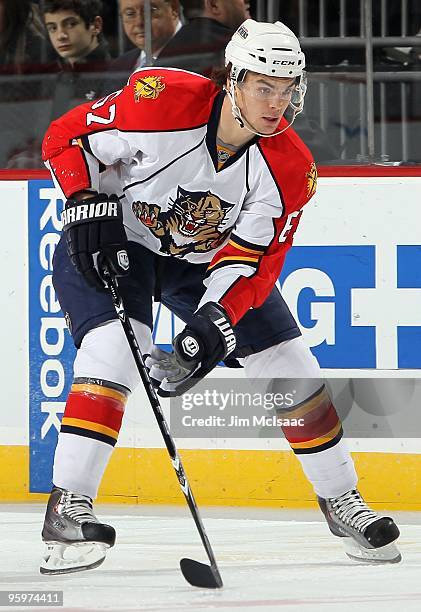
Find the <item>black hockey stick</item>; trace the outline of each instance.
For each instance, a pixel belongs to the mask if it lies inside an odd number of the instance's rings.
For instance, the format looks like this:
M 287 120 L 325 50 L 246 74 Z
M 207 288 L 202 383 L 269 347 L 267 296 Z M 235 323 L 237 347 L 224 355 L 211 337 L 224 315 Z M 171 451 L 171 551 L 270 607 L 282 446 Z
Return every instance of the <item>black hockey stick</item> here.
M 181 559 L 180 567 L 184 577 L 193 586 L 205 588 L 221 588 L 223 584 L 210 543 L 203 524 L 180 458 L 166 421 L 157 395 L 145 366 L 143 358 L 130 321 L 125 311 L 123 302 L 119 293 L 117 281 L 104 261 L 100 272 L 109 289 L 116 312 L 121 323 L 150 403 L 170 457 L 180 485 L 190 510 L 210 562 L 210 566 L 188 558 Z

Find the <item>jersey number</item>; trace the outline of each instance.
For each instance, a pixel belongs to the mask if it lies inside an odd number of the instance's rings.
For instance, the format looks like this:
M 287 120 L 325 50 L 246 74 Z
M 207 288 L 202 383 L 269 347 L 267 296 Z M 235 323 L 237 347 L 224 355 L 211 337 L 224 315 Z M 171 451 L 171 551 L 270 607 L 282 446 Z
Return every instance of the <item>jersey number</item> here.
M 109 115 L 108 117 L 104 117 L 95 114 L 91 112 L 88 113 L 86 118 L 87 126 L 89 126 L 93 123 L 95 123 L 103 125 L 107 125 L 111 123 L 115 120 L 116 112 L 116 105 L 112 104 L 108 109 Z M 119 90 L 99 100 L 92 105 L 92 110 L 96 110 L 101 107 L 108 102 L 112 100 L 122 93 L 123 90 Z
M 293 211 L 295 212 L 289 214 L 282 231 L 279 236 L 278 240 L 279 244 L 285 242 L 288 237 L 289 234 L 293 227 L 293 222 L 294 218 L 301 216 L 302 210 L 297 210 L 299 211 Z

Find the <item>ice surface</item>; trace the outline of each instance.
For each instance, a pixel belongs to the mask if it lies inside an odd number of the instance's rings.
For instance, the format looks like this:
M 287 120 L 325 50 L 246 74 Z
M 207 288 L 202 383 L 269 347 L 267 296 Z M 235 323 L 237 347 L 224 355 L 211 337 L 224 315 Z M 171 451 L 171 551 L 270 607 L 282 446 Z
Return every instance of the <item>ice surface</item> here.
M 399 522 L 402 534 L 399 545 L 403 558 L 401 564 L 384 566 L 363 565 L 349 560 L 344 554 L 340 540 L 331 536 L 319 513 L 308 511 L 295 511 L 243 509 L 201 509 L 206 529 L 215 553 L 225 585 L 221 591 L 209 591 L 193 588 L 185 582 L 179 569 L 179 560 L 185 556 L 201 561 L 207 560 L 193 522 L 186 507 L 171 508 L 132 506 L 96 506 L 96 512 L 101 518 L 114 525 L 117 531 L 117 543 L 102 566 L 94 570 L 62 576 L 40 576 L 39 560 L 43 550 L 40 535 L 44 509 L 42 505 L 0 505 L 0 590 L 64 590 L 64 610 L 136 610 L 148 612 L 189 610 L 196 611 L 231 612 L 243 608 L 249 612 L 282 611 L 372 611 L 421 610 L 421 516 L 393 514 Z

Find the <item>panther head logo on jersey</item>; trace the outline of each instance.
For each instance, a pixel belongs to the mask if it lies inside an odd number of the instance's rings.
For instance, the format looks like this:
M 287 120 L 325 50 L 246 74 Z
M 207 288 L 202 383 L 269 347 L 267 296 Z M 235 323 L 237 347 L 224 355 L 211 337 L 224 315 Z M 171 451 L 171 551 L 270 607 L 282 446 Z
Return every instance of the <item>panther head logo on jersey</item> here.
M 139 102 L 141 98 L 146 99 L 157 99 L 161 92 L 165 89 L 165 85 L 162 81 L 164 77 L 152 76 L 146 76 L 136 80 L 134 87 L 135 99 L 136 102 Z
M 179 221 L 178 228 L 178 232 L 185 237 L 192 237 L 196 236 L 204 230 L 211 229 L 215 229 L 224 221 L 226 214 L 232 207 L 232 205 L 223 201 L 217 196 L 213 194 L 209 191 L 205 192 L 191 192 L 178 187 L 177 198 L 172 202 L 174 211 Z
M 132 204 L 132 210 L 136 217 L 161 243 L 161 251 L 171 255 L 182 257 L 189 253 L 202 253 L 211 251 L 221 245 L 231 232 L 231 227 L 224 227 L 227 215 L 234 205 L 224 201 L 216 195 L 208 191 L 188 191 L 178 186 L 176 199 L 169 199 L 169 207 L 167 211 L 162 211 L 160 206 L 145 202 L 137 201 Z

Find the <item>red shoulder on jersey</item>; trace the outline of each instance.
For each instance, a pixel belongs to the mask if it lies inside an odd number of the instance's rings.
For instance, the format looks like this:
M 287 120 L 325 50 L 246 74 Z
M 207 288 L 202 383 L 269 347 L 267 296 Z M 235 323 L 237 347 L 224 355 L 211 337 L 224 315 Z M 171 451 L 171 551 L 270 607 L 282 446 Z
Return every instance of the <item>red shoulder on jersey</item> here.
M 317 171 L 312 154 L 306 145 L 292 128 L 288 128 L 285 132 L 272 138 L 261 138 L 259 142 L 259 148 L 268 165 L 282 195 L 282 199 L 286 208 L 283 214 L 302 208 L 316 192 L 317 184 Z
M 51 124 L 44 138 L 42 149 L 43 160 L 48 162 L 66 197 L 77 191 L 91 187 L 84 153 L 78 142 L 79 138 L 108 130 L 135 131 L 166 131 L 194 129 L 207 123 L 215 97 L 219 91 L 218 87 L 210 80 L 195 74 L 175 69 L 153 68 L 138 70 L 132 75 L 127 85 L 121 90 L 96 101 L 81 105 L 71 110 Z
M 127 128 L 151 131 L 157 131 L 191 129 L 207 123 L 212 107 L 214 98 L 220 90 L 212 81 L 202 76 L 181 70 L 175 69 L 144 68 L 133 73 L 125 89 L 124 102 L 125 106 L 124 123 Z

